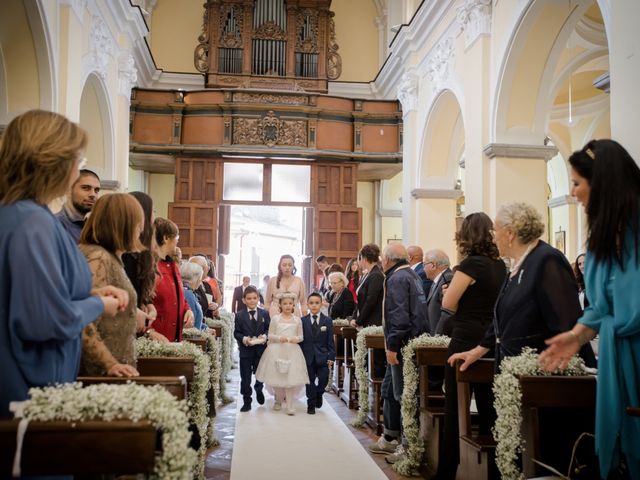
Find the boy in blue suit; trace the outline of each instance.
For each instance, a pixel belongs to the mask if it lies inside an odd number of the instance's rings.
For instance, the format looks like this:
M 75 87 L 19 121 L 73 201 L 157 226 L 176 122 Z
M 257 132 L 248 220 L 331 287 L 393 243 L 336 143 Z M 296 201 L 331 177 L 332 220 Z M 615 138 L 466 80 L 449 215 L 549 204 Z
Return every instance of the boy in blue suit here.
M 266 343 L 270 322 L 270 317 L 268 312 L 257 307 L 259 300 L 259 293 L 255 287 L 247 286 L 243 293 L 243 301 L 248 308 L 235 314 L 235 322 L 234 336 L 238 343 L 240 363 L 241 386 L 240 391 L 243 396 L 243 405 L 239 411 L 244 412 L 251 410 L 252 395 L 251 382 L 252 376 L 256 371 L 261 357 L 266 347 Z M 256 380 L 254 386 L 257 401 L 260 405 L 264 404 L 263 383 Z
M 333 321 L 321 312 L 322 304 L 322 296 L 317 293 L 313 293 L 308 296 L 307 304 L 310 313 L 302 318 L 303 340 L 301 346 L 307 365 L 309 379 L 310 383 L 306 385 L 307 407 L 307 414 L 315 414 L 315 409 L 323 406 L 323 394 L 328 382 L 328 366 L 335 360 L 335 350 L 333 334 Z

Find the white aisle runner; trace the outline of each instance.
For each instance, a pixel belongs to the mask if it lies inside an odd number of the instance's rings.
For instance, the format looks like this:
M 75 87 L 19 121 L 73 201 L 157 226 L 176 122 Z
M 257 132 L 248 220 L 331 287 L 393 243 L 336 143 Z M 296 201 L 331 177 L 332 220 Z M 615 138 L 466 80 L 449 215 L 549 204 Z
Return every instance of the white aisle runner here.
M 307 415 L 306 410 L 306 401 L 296 403 L 296 416 L 289 416 L 283 411 L 273 411 L 273 398 L 267 398 L 265 405 L 259 406 L 254 399 L 251 412 L 237 412 L 235 436 L 232 457 L 231 480 L 263 479 L 294 480 L 300 479 L 309 480 L 332 480 L 349 479 L 386 480 L 386 476 L 326 401 L 321 409 L 317 409 L 315 415 Z M 240 396 L 238 405 L 243 404 Z

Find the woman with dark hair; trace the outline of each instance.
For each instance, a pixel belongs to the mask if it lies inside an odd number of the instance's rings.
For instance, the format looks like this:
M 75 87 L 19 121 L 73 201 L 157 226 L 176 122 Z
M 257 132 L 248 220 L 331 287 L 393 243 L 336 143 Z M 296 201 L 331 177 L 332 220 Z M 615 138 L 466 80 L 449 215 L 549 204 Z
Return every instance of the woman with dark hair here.
M 640 280 L 640 170 L 634 160 L 620 144 L 611 140 L 590 141 L 582 150 L 573 153 L 569 160 L 571 167 L 572 194 L 585 208 L 589 225 L 585 269 L 585 282 L 590 304 L 572 329 L 547 340 L 549 348 L 540 355 L 540 362 L 547 369 L 564 368 L 581 346 L 599 334 L 599 346 L 596 415 L 596 450 L 599 460 L 601 476 L 605 478 L 619 468 L 621 463 L 626 464 L 628 478 L 640 478 L 640 451 L 637 447 L 637 440 L 640 436 L 640 418 L 627 415 L 626 407 L 640 407 L 640 296 L 637 291 Z
M 170 341 L 181 341 L 183 328 L 191 327 L 194 323 L 194 316 L 185 299 L 183 285 L 178 266 L 173 257 L 179 238 L 179 230 L 175 223 L 170 220 L 162 218 L 156 218 L 154 222 L 156 241 L 158 245 L 158 254 L 160 258 L 158 265 L 160 273 L 155 286 L 156 294 L 154 298 L 154 304 L 157 310 L 157 319 L 146 333 L 155 332 Z
M 464 258 L 456 270 L 442 300 L 442 309 L 444 314 L 450 315 L 444 330 L 451 338 L 448 350 L 448 356 L 474 348 L 483 337 L 492 320 L 494 304 L 506 275 L 506 267 L 499 254 L 493 235 L 493 223 L 485 213 L 480 212 L 467 215 L 455 237 L 459 253 Z M 441 447 L 437 476 L 438 480 L 455 479 L 459 460 L 459 437 L 457 407 L 457 386 L 454 368 L 448 365 L 445 368 L 445 411 L 444 442 Z M 471 385 L 474 391 L 479 414 L 481 434 L 489 434 L 494 416 L 490 386 Z
M 294 293 L 297 299 L 294 305 L 294 314 L 299 317 L 303 316 L 307 314 L 306 296 L 304 283 L 300 277 L 295 276 L 297 271 L 294 258 L 290 255 L 285 254 L 281 256 L 278 264 L 278 272 L 277 276 L 270 279 L 267 287 L 267 294 L 265 298 L 265 305 L 269 305 L 269 312 L 272 317 L 280 313 L 279 299 L 278 295 L 285 292 Z
M 153 298 L 155 294 L 155 285 L 156 279 L 159 274 L 157 268 L 158 256 L 156 252 L 153 223 L 154 221 L 153 202 L 150 196 L 142 192 L 129 192 L 138 202 L 142 208 L 144 215 L 144 225 L 139 240 L 144 249 L 138 252 L 127 252 L 122 255 L 122 260 L 126 273 L 136 292 L 138 300 L 137 306 L 146 316 L 142 324 L 137 326 L 138 332 L 144 331 L 157 318 L 157 312 L 153 303 Z
M 576 258 L 575 263 L 573 269 L 576 280 L 578 287 L 580 304 L 582 309 L 586 308 L 589 304 L 588 300 L 586 296 L 584 276 L 585 265 L 585 261 L 586 255 L 583 253 Z
M 378 326 L 382 325 L 382 311 L 384 274 L 378 264 L 380 260 L 380 248 L 375 244 L 368 244 L 363 246 L 358 254 L 357 259 L 359 266 L 363 273 L 363 276 L 356 290 L 357 297 L 356 308 L 354 312 L 354 318 L 351 322 L 352 326 L 356 327 Z
M 357 259 L 353 258 L 348 261 L 346 272 L 346 276 L 348 281 L 348 288 L 354 298 L 354 302 L 357 302 L 357 296 L 356 291 L 359 283 L 360 277 L 360 269 L 358 264 Z

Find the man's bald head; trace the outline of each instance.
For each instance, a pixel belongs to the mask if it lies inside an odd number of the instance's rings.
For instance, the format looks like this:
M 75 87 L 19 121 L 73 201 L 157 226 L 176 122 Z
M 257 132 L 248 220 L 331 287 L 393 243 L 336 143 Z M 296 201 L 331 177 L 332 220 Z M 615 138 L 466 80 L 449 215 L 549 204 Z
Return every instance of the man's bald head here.
M 420 262 L 422 262 L 423 258 L 423 251 L 421 247 L 416 245 L 412 245 L 407 248 L 407 254 L 409 258 L 409 264 L 412 266 Z

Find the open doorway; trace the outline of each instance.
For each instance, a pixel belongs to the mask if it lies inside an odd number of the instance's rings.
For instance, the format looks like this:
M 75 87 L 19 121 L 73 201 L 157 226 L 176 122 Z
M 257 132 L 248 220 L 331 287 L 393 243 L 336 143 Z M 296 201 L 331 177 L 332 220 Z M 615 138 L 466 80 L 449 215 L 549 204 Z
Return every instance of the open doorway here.
M 277 267 L 280 256 L 287 253 L 294 257 L 296 266 L 300 276 L 303 263 L 304 219 L 304 207 L 280 206 L 232 205 L 230 209 L 230 231 L 229 254 L 225 256 L 224 301 L 225 308 L 231 311 L 234 288 L 241 284 L 243 275 L 251 276 L 251 284 L 259 288 L 262 294 L 266 295 L 266 286 L 263 280 L 266 275 L 272 276 L 277 275 Z

